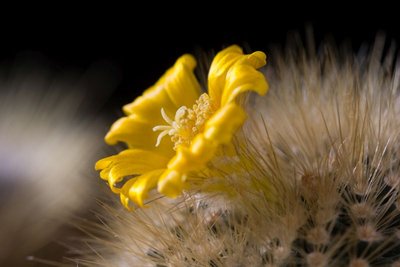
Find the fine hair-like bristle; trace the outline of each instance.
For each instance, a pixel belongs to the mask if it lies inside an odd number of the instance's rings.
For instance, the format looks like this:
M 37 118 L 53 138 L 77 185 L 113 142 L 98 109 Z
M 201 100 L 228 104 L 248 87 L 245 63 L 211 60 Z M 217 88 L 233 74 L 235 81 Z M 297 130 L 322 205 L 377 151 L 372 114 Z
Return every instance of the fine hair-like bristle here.
M 287 50 L 270 52 L 266 76 L 271 88 L 266 97 L 251 97 L 252 104 L 247 107 L 249 120 L 236 137 L 233 151 L 212 161 L 205 176 L 214 178 L 205 180 L 203 176 L 192 178 L 193 189 L 175 201 L 163 198 L 152 200 L 148 207 L 130 212 L 104 204 L 104 213 L 100 214 L 102 224 L 81 226 L 92 234 L 92 238 L 87 241 L 95 253 L 88 251 L 79 263 L 90 266 L 310 266 L 397 266 L 400 256 L 397 251 L 400 247 L 399 152 L 400 107 L 399 102 L 399 67 L 395 65 L 394 48 L 384 52 L 384 38 L 378 38 L 374 46 L 355 55 L 347 49 L 337 49 L 333 44 L 323 44 L 317 51 L 304 49 L 299 43 L 290 45 Z M 224 186 L 224 194 L 217 190 Z

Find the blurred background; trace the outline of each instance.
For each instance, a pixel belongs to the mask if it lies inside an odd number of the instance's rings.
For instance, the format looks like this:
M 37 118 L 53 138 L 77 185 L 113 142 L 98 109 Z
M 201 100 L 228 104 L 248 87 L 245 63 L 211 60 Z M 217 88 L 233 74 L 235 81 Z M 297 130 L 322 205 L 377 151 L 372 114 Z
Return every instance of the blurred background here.
M 249 50 L 264 50 L 271 61 L 274 56 L 268 52 L 272 45 L 283 45 L 291 40 L 286 37 L 296 31 L 305 39 L 305 28 L 311 27 L 317 44 L 326 39 L 339 43 L 347 43 L 357 52 L 364 43 L 372 43 L 379 32 L 385 34 L 388 41 L 399 41 L 400 31 L 395 8 L 389 5 L 352 7 L 336 2 L 334 6 L 327 3 L 316 5 L 282 3 L 280 7 L 268 2 L 258 4 L 243 2 L 239 7 L 234 4 L 187 3 L 187 6 L 169 4 L 145 3 L 136 6 L 133 2 L 128 6 L 93 5 L 88 6 L 57 3 L 56 6 L 21 6 L 16 9 L 3 8 L 0 20 L 0 221 L 0 266 L 45 266 L 45 261 L 61 261 L 68 247 L 63 241 L 76 234 L 70 227 L 77 218 L 89 218 L 96 206 L 95 200 L 101 197 L 102 185 L 93 169 L 93 165 L 96 160 L 115 151 L 104 144 L 103 137 L 111 124 L 121 113 L 121 106 L 131 101 L 145 89 L 153 84 L 158 78 L 181 54 L 188 53 L 207 55 L 235 42 Z
M 111 62 L 119 68 L 121 79 L 108 102 L 113 109 L 133 98 L 149 86 L 183 53 L 213 52 L 233 43 L 245 46 L 253 50 L 259 49 L 266 50 L 273 44 L 283 45 L 291 32 L 299 32 L 303 37 L 306 26 L 312 26 L 317 43 L 327 38 L 331 38 L 338 43 L 350 42 L 356 51 L 361 44 L 374 42 L 377 32 L 384 32 L 389 40 L 399 40 L 400 36 L 397 9 L 383 2 L 372 5 L 351 5 L 341 2 L 312 4 L 304 2 L 293 4 L 285 2 L 268 1 L 255 3 L 246 1 L 239 5 L 228 3 L 194 2 L 193 6 L 176 4 L 171 0 L 166 3 L 158 4 L 150 2 L 127 6 L 107 3 L 103 5 L 72 5 L 60 4 L 55 6 L 25 7 L 17 13 L 8 14 L 8 9 L 4 9 L 0 25 L 0 62 L 12 61 L 15 56 L 24 51 L 34 51 L 45 56 L 59 69 L 70 67 L 84 70 L 97 61 Z

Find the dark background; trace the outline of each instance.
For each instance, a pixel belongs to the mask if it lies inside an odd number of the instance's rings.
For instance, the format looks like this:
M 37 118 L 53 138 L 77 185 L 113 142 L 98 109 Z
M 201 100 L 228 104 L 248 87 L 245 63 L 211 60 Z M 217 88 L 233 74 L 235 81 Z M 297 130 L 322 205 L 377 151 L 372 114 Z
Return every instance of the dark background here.
M 286 2 L 277 7 L 266 1 L 264 5 L 243 1 L 240 5 L 229 3 L 217 6 L 213 3 L 161 4 L 143 2 L 135 7 L 134 1 L 128 6 L 103 6 L 99 8 L 95 5 L 86 7 L 58 4 L 52 7 L 45 6 L 39 11 L 25 7 L 16 13 L 2 20 L 0 28 L 0 64 L 9 64 L 22 53 L 32 52 L 46 57 L 55 69 L 63 69 L 72 68 L 84 70 L 95 64 L 101 63 L 110 64 L 110 75 L 116 75 L 118 82 L 105 106 L 112 109 L 130 101 L 154 82 L 183 53 L 192 53 L 216 51 L 227 45 L 235 43 L 256 50 L 268 51 L 270 44 L 284 45 L 289 32 L 298 32 L 304 36 L 305 26 L 312 26 L 317 44 L 328 36 L 338 43 L 350 42 L 356 51 L 362 43 L 372 43 L 378 31 L 385 33 L 388 40 L 399 40 L 400 36 L 396 8 L 386 4 L 382 7 L 361 5 L 352 7 L 345 3 L 324 3 L 307 5 L 303 3 L 295 6 Z M 7 15 L 7 9 L 3 9 L 3 15 Z

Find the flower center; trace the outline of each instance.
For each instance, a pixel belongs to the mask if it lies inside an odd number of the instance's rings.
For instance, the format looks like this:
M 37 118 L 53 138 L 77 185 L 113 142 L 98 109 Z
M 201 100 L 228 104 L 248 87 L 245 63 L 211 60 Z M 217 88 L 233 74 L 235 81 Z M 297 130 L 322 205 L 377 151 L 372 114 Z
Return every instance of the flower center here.
M 171 139 L 174 143 L 174 150 L 176 150 L 178 146 L 182 145 L 189 146 L 194 137 L 199 133 L 202 132 L 206 121 L 211 117 L 215 110 L 212 102 L 208 94 L 204 93 L 199 98 L 193 106 L 192 108 L 188 108 L 185 106 L 180 107 L 176 112 L 174 120 L 170 119 L 165 112 L 163 108 L 161 108 L 161 115 L 168 125 L 159 125 L 154 127 L 152 131 L 161 131 L 157 138 L 156 147 L 160 145 L 162 138 L 167 135 L 171 136 Z

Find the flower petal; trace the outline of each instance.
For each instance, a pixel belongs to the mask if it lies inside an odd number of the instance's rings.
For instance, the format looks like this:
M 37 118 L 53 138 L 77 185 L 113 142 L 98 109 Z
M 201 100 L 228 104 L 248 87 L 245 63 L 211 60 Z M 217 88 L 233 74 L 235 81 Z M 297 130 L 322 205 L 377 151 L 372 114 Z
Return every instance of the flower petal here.
M 266 56 L 261 50 L 248 55 L 244 55 L 240 47 L 233 45 L 219 52 L 214 59 L 210 68 L 208 79 L 209 95 L 215 101 L 217 108 L 226 104 L 234 100 L 236 96 L 245 91 L 252 90 L 257 92 L 260 94 L 265 94 L 268 88 L 264 76 L 256 70 L 266 64 Z M 241 87 L 239 89 L 235 90 L 237 87 Z M 256 79 L 253 82 L 252 79 Z
M 123 111 L 128 115 L 134 115 L 140 120 L 144 122 L 150 122 L 155 125 L 161 124 L 165 123 L 161 115 L 161 108 L 163 108 L 169 116 L 173 116 L 178 108 L 172 101 L 167 93 L 164 89 L 162 85 L 157 85 L 159 86 L 154 86 L 149 89 L 141 96 L 135 99 L 132 103 L 128 104 L 123 107 Z
M 167 196 L 173 198 L 181 194 L 184 187 L 185 189 L 186 173 L 204 168 L 207 162 L 211 160 L 214 156 L 218 147 L 218 144 L 212 140 L 207 140 L 203 134 L 198 134 L 192 142 L 190 148 L 184 147 L 179 147 L 176 155 L 172 158 L 168 164 L 168 169 L 163 173 L 158 182 L 158 191 Z
M 210 97 L 214 100 L 218 107 L 219 107 L 225 84 L 226 75 L 230 67 L 240 59 L 243 55 L 242 49 L 238 45 L 233 45 L 221 51 L 216 55 L 211 64 L 208 76 L 208 90 Z
M 185 173 L 191 171 L 200 169 L 214 156 L 216 151 L 219 144 L 213 140 L 209 140 L 205 138 L 203 134 L 198 134 L 192 142 L 190 148 L 184 147 L 179 147 L 177 151 L 175 156 L 171 159 L 167 165 L 168 169 L 173 169 L 181 173 Z
M 205 138 L 211 141 L 215 142 L 219 144 L 226 144 L 230 143 L 233 136 L 236 130 L 242 125 L 246 118 L 246 115 L 243 109 L 234 103 L 229 104 L 224 106 L 215 113 L 207 122 L 205 126 L 204 134 Z
M 120 192 L 120 189 L 115 187 L 115 184 L 123 180 L 124 177 L 132 175 L 139 175 L 144 173 L 149 172 L 155 169 L 161 169 L 166 167 L 168 160 L 168 158 L 162 156 L 154 152 L 135 149 L 130 149 L 121 152 L 120 154 L 109 157 L 98 161 L 95 166 L 96 170 L 102 169 L 101 174 L 101 178 L 108 181 L 110 187 L 113 192 L 118 193 Z
M 128 193 L 131 186 L 135 183 L 136 179 L 137 178 L 132 178 L 125 183 L 120 192 L 120 200 L 122 204 L 126 209 L 131 210 L 132 210 L 129 204 L 130 198 L 129 200 L 129 195 Z
M 166 196 L 171 198 L 175 198 L 179 196 L 182 192 L 184 189 L 185 185 L 186 175 L 183 174 L 177 171 L 172 169 L 167 169 L 161 176 L 158 182 L 158 191 Z
M 123 109 L 126 114 L 135 114 L 141 119 L 148 121 L 150 120 L 156 124 L 154 125 L 161 124 L 163 121 L 160 113 L 161 107 L 165 110 L 168 116 L 173 117 L 177 109 L 182 106 L 192 106 L 200 94 L 200 86 L 193 72 L 196 65 L 196 62 L 193 56 L 187 54 L 180 57 L 176 62 L 159 80 L 154 86 L 145 91 L 143 95 L 139 97 L 130 104 L 124 106 Z
M 134 202 L 140 206 L 143 206 L 143 200 L 147 197 L 148 193 L 151 189 L 155 188 L 159 179 L 161 175 L 164 171 L 164 169 L 160 169 L 162 170 L 154 170 L 150 172 L 148 172 L 138 177 L 137 178 L 134 184 L 130 187 L 128 192 L 129 198 L 130 200 Z
M 221 101 L 221 106 L 223 106 L 234 101 L 238 95 L 244 92 L 249 91 L 253 91 L 261 95 L 265 95 L 268 89 L 268 85 L 264 75 L 260 72 L 255 69 L 255 66 L 258 66 L 259 62 L 256 61 L 254 62 L 250 61 L 245 61 L 244 60 L 245 64 L 236 63 L 227 73 L 226 81 Z M 255 65 L 250 64 L 255 62 Z
M 157 151 L 163 155 L 169 157 L 173 155 L 173 144 L 169 138 L 165 138 L 158 147 L 156 147 L 157 139 L 159 132 L 154 132 L 152 128 L 156 126 L 142 121 L 133 115 L 128 116 L 130 117 L 125 117 L 121 118 L 114 123 L 104 139 L 108 144 L 113 145 L 120 141 L 127 143 L 129 147 L 134 148 L 153 151 Z
M 146 173 L 142 175 L 131 179 L 125 183 L 120 192 L 120 196 L 121 202 L 126 208 L 130 210 L 129 201 L 134 201 L 138 206 L 143 206 L 143 201 L 147 196 L 149 190 L 156 187 L 158 179 L 162 173 L 163 173 L 164 169 L 157 169 L 159 170 L 154 170 Z
M 247 55 L 242 59 L 243 61 L 243 63 L 248 64 L 252 66 L 256 69 L 258 69 L 266 65 L 266 57 L 265 53 L 260 51 L 256 51 L 251 54 Z
M 144 168 L 151 168 L 163 166 L 167 166 L 166 165 L 167 158 L 155 152 L 137 149 L 128 149 L 121 152 L 117 155 L 110 156 L 102 159 L 96 162 L 95 167 L 96 170 L 100 170 L 111 166 L 111 164 L 115 164 L 116 162 L 120 163 L 122 162 L 132 164 L 130 163 L 134 163 L 138 165 L 148 166 Z M 144 170 L 143 172 L 148 170 Z
M 163 85 L 165 90 L 168 94 L 174 104 L 178 107 L 185 106 L 190 107 L 193 105 L 200 95 L 200 86 L 193 72 L 196 65 L 196 61 L 193 56 L 187 54 L 180 57 L 177 61 L 174 66 L 165 77 L 165 81 Z

